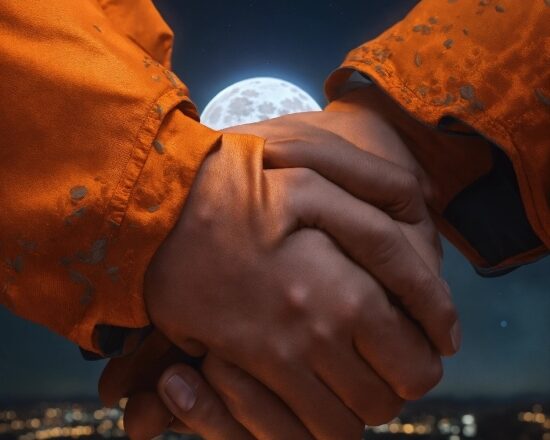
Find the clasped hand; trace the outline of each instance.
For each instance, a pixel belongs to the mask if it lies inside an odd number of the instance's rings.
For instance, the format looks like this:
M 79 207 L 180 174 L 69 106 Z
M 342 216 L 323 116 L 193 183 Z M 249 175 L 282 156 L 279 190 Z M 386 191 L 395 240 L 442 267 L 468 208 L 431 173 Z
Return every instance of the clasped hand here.
M 149 315 L 158 331 L 132 356 L 110 362 L 99 385 L 103 400 L 110 403 L 123 396 L 130 395 L 125 420 L 127 430 L 133 438 L 150 438 L 163 432 L 174 415 L 180 420 L 171 424 L 170 429 L 196 432 L 209 439 L 361 439 L 364 424 L 378 425 L 396 416 L 405 400 L 419 398 L 439 381 L 442 373 L 440 356 L 456 353 L 460 340 L 457 318 L 446 283 L 440 278 L 440 244 L 424 201 L 425 188 L 422 173 L 391 126 L 364 103 L 364 92 L 358 92 L 318 113 L 299 114 L 230 129 L 224 133 L 220 146 L 207 157 L 197 176 L 177 225 L 157 252 L 146 274 L 145 293 Z M 180 350 L 204 357 L 201 374 L 179 361 Z M 250 133 L 265 139 L 264 148 L 253 139 Z

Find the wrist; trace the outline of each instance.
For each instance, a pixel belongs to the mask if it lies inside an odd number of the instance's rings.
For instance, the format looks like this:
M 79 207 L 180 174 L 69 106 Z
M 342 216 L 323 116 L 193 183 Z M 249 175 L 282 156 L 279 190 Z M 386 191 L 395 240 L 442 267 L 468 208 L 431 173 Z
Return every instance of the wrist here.
M 379 139 L 378 146 L 384 150 L 374 153 L 412 172 L 420 182 L 425 200 L 429 203 L 433 200 L 435 192 L 435 186 L 414 156 L 416 140 L 430 135 L 431 129 L 413 120 L 418 137 L 414 139 L 406 134 L 401 128 L 405 119 L 412 119 L 400 106 L 375 85 L 370 86 L 366 84 L 362 87 L 352 89 L 330 103 L 324 110 L 328 112 L 352 113 L 358 115 L 363 125 L 369 125 L 386 132 L 391 133 L 391 137 L 399 141 L 389 142 L 385 139 Z
M 326 106 L 325 111 L 356 112 L 365 113 L 370 107 L 370 103 L 372 100 L 375 93 L 376 86 L 365 83 L 364 85 L 350 89 L 342 94 L 336 99 L 332 101 Z

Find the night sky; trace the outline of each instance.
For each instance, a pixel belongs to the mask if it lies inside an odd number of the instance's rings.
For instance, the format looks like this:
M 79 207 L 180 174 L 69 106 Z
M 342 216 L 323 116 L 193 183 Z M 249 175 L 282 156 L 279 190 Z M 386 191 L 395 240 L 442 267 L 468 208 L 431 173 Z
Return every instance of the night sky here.
M 324 79 L 340 62 L 347 51 L 379 33 L 406 13 L 417 2 L 408 0 L 271 1 L 267 0 L 232 1 L 220 0 L 206 2 L 163 0 L 155 2 L 176 33 L 174 70 L 190 87 L 193 98 L 201 111 L 217 92 L 237 81 L 255 76 L 275 76 L 293 82 L 307 91 L 320 103 L 324 102 L 322 87 Z M 464 348 L 458 356 L 447 361 L 446 377 L 432 395 L 460 397 L 500 397 L 533 393 L 550 397 L 550 257 L 499 279 L 483 279 L 477 276 L 466 261 L 451 246 L 446 246 L 445 272 L 452 288 L 462 317 L 464 332 Z M 94 396 L 102 362 L 90 363 L 81 360 L 78 350 L 69 343 L 39 327 L 20 320 L 0 308 L 0 401 L 29 398 L 85 396 Z

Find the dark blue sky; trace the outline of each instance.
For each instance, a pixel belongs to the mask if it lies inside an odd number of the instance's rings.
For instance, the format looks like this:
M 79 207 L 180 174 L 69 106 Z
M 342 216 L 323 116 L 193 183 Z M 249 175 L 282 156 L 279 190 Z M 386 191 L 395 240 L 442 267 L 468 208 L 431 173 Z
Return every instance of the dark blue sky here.
M 206 2 L 163 0 L 156 2 L 176 33 L 174 69 L 191 89 L 192 96 L 201 110 L 216 93 L 238 80 L 260 75 L 277 76 L 296 83 L 314 96 L 319 102 L 323 102 L 322 85 L 327 74 L 336 67 L 347 51 L 380 32 L 403 15 L 416 2 L 409 0 L 272 1 L 268 0 L 231 1 L 219 0 Z M 527 393 L 540 393 L 550 396 L 550 258 L 499 279 L 483 279 L 474 274 L 467 262 L 453 249 L 447 246 L 445 269 L 461 313 L 464 329 L 464 348 L 460 354 L 447 362 L 446 377 L 433 394 L 467 397 L 483 395 L 493 397 Z M 18 398 L 46 396 L 95 395 L 96 383 L 102 364 L 83 362 L 75 347 L 43 329 L 20 320 L 0 308 L 0 401 Z

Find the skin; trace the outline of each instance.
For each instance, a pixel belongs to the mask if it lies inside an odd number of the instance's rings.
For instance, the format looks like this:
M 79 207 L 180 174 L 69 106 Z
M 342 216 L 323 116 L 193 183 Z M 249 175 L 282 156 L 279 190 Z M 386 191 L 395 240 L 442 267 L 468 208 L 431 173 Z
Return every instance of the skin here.
M 222 149 L 209 157 L 201 169 L 177 226 L 154 258 L 146 277 L 146 299 L 152 321 L 173 345 L 196 355 L 207 353 L 201 375 L 169 355 L 157 362 L 161 368 L 174 364 L 160 376 L 157 395 L 152 388 L 135 386 L 158 378 L 160 369 L 140 373 L 116 387 L 116 377 L 138 365 L 126 360 L 111 362 L 99 387 L 105 400 L 132 393 L 125 419 L 130 436 L 147 439 L 164 431 L 173 414 L 182 421 L 170 426 L 175 430 L 191 429 L 207 438 L 258 439 L 338 439 L 361 438 L 364 424 L 381 424 L 398 414 L 404 399 L 418 399 L 441 379 L 440 354 L 455 353 L 460 339 L 456 316 L 446 284 L 439 278 L 440 246 L 424 202 L 427 190 L 420 170 L 393 129 L 376 112 L 361 104 L 365 98 L 361 92 L 329 106 L 325 112 L 296 115 L 231 129 L 231 133 L 251 133 L 267 139 L 262 157 L 251 158 Z M 263 160 L 263 169 L 248 164 Z

